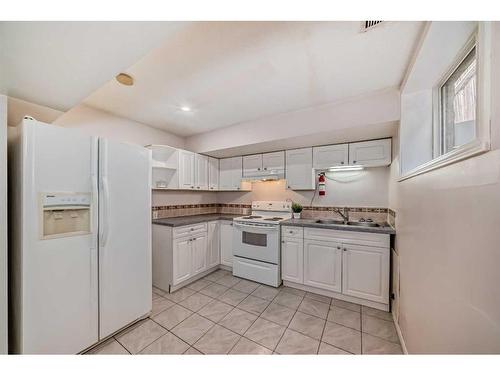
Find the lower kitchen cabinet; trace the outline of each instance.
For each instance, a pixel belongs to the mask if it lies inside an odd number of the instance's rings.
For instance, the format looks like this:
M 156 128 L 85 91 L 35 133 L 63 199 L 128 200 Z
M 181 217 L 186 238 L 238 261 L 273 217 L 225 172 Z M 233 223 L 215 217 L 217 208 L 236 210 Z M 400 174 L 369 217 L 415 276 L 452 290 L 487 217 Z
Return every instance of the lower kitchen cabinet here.
M 191 238 L 183 238 L 174 240 L 173 245 L 173 284 L 178 284 L 190 278 L 192 274 L 192 263 Z
M 378 308 L 389 312 L 390 234 L 383 234 L 302 227 L 282 226 L 281 257 L 282 279 L 299 288 L 302 284 L 304 289 L 318 293 L 324 291 L 326 295 Z
M 312 240 L 305 239 L 304 242 L 304 284 L 307 285 L 336 292 L 342 292 L 342 249 L 340 243 Z
M 191 276 L 199 274 L 207 269 L 207 235 L 200 235 L 202 236 L 192 238 L 191 242 L 192 262 L 192 272 Z
M 221 259 L 220 264 L 227 266 L 232 267 L 233 261 L 233 222 L 226 222 L 222 221 L 220 224 L 220 249 Z
M 213 221 L 208 223 L 207 249 L 207 268 L 211 268 L 216 266 L 220 264 L 220 225 L 218 221 Z
M 304 279 L 303 274 L 303 262 L 304 252 L 302 239 L 283 237 L 281 245 L 281 261 L 282 279 L 288 281 L 299 283 L 303 283 Z
M 343 245 L 343 294 L 370 300 L 386 304 L 389 302 L 389 249 L 367 246 Z
M 232 244 L 233 240 L 232 229 L 232 221 L 217 220 L 206 223 L 201 223 L 177 227 L 172 227 L 160 225 L 153 225 L 152 232 L 153 254 L 153 286 L 165 291 L 173 291 L 201 277 L 210 270 L 218 268 L 222 264 L 232 267 Z

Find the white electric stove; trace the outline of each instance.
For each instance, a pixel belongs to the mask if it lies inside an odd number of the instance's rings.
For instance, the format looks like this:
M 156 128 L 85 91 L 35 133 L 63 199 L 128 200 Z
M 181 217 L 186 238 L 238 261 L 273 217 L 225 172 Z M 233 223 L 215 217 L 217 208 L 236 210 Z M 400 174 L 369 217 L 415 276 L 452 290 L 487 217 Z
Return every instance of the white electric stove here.
M 276 287 L 281 284 L 280 269 L 280 222 L 292 218 L 291 202 L 287 201 L 257 201 L 252 203 L 252 211 L 251 215 L 233 218 L 233 275 Z

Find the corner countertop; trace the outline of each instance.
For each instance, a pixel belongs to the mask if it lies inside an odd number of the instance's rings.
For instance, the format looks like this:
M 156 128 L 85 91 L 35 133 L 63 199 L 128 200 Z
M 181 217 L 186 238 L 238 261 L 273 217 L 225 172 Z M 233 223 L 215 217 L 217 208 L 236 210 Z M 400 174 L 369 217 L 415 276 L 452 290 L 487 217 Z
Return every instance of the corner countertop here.
M 291 219 L 280 222 L 280 224 L 289 226 L 308 227 L 349 231 L 388 234 L 392 235 L 396 234 L 396 230 L 387 224 L 383 226 L 377 227 L 370 227 L 352 226 L 341 224 L 332 224 L 316 223 L 314 219 Z
M 157 219 L 153 219 L 152 222 L 154 224 L 173 227 L 176 227 L 201 223 L 206 222 L 218 220 L 225 220 L 232 221 L 236 217 L 243 216 L 240 214 L 201 214 L 199 215 L 193 215 L 174 217 Z

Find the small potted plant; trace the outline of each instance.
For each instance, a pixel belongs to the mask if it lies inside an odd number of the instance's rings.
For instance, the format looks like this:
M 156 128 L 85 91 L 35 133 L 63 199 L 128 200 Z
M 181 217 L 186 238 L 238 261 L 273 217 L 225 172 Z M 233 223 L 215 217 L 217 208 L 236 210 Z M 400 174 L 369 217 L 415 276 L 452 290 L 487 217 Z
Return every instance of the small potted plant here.
M 303 209 L 303 206 L 300 204 L 296 202 L 293 202 L 292 205 L 293 218 L 298 219 L 300 219 L 301 213 Z

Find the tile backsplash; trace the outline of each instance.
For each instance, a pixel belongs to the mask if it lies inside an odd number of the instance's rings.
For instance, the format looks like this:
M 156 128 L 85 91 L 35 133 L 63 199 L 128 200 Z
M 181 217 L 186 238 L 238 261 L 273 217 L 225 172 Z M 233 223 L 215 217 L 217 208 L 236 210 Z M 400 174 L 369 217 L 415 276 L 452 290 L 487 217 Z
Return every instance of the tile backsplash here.
M 152 212 L 153 218 L 163 218 L 183 216 L 218 213 L 235 214 L 246 215 L 251 213 L 251 204 L 230 204 L 210 203 L 208 204 L 191 204 L 179 205 L 157 206 L 152 206 Z
M 209 203 L 207 204 L 189 204 L 179 205 L 157 206 L 152 206 L 152 213 L 153 219 L 158 218 L 163 218 L 204 214 L 222 213 L 231 214 L 247 215 L 251 213 L 251 204 L 233 204 Z M 391 226 L 395 226 L 395 217 L 396 213 L 392 210 L 387 208 L 359 207 L 348 207 L 350 219 L 356 221 L 362 218 L 367 219 L 371 219 L 376 222 L 388 222 Z M 337 209 L 343 210 L 343 207 L 327 206 L 303 206 L 302 218 L 312 219 L 321 218 L 337 218 L 341 217 L 334 211 Z

